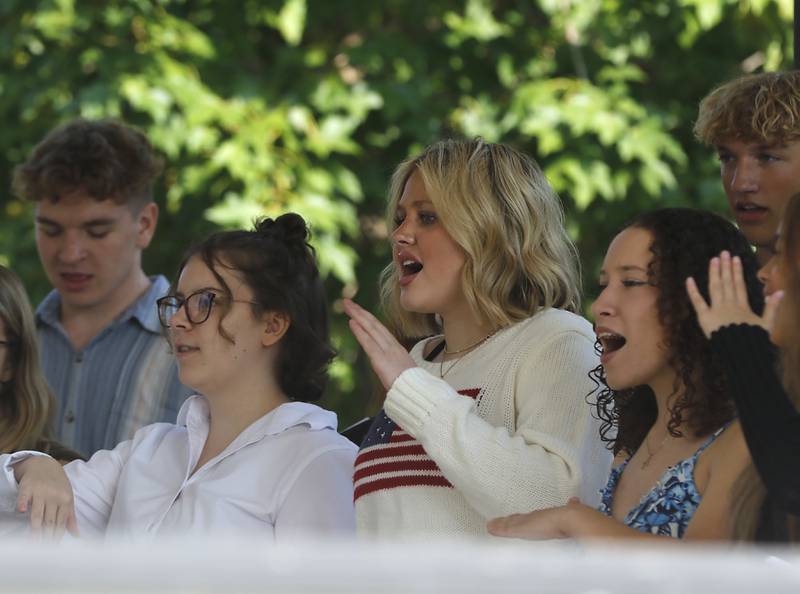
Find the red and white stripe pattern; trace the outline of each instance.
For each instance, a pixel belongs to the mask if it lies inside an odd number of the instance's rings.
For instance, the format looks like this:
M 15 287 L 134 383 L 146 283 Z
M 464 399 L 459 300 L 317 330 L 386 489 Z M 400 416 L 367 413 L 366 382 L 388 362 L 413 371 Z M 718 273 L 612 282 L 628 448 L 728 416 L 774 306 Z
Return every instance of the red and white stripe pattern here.
M 354 482 L 354 501 L 362 496 L 381 490 L 413 486 L 424 486 L 452 488 L 452 484 L 446 479 L 437 464 L 427 454 L 419 442 L 381 412 L 369 432 L 355 461 Z M 459 390 L 459 394 L 475 399 L 479 395 L 480 389 Z

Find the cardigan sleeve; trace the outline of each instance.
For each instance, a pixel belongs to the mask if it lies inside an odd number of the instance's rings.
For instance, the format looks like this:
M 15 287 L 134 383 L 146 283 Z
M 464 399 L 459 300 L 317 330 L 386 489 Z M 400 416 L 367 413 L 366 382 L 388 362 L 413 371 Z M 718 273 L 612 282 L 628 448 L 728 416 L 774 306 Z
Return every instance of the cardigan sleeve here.
M 743 324 L 724 326 L 711 335 L 711 347 L 717 354 L 729 380 L 729 388 L 736 404 L 744 434 L 754 463 L 767 488 L 772 502 L 786 511 L 796 514 L 800 513 L 800 415 L 785 391 L 776 370 L 776 354 L 767 332 L 760 327 Z
M 603 449 L 586 397 L 592 386 L 586 373 L 597 364 L 592 342 L 583 334 L 571 330 L 556 334 L 547 342 L 530 344 L 522 355 L 513 380 L 516 420 L 514 431 L 491 425 L 477 414 L 474 401 L 460 396 L 449 384 L 419 368 L 411 368 L 401 374 L 390 389 L 385 404 L 386 413 L 422 444 L 426 452 L 438 465 L 446 477 L 476 511 L 488 518 L 562 505 L 571 497 L 596 493 L 603 485 L 609 469 L 610 455 Z

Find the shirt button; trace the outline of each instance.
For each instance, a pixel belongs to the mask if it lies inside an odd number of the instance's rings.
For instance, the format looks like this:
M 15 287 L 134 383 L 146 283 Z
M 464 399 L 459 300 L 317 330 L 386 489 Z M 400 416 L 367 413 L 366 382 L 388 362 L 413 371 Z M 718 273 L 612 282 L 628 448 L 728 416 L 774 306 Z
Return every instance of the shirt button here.
M 73 412 L 72 411 L 68 411 L 65 416 L 65 422 L 68 423 L 72 423 L 75 421 L 75 417 Z
M 78 353 L 75 360 L 77 363 L 81 363 L 83 360 L 83 353 Z

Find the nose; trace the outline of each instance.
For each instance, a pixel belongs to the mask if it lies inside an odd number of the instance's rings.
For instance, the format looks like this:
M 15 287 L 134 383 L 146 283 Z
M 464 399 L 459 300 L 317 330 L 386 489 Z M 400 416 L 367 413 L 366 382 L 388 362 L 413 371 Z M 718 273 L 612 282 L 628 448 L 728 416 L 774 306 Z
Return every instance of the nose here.
M 765 264 L 759 269 L 757 273 L 757 277 L 761 282 L 764 286 L 764 292 L 766 296 L 771 293 L 769 285 L 770 283 L 770 279 L 775 263 L 776 256 L 773 254 Z
M 183 302 L 172 315 L 167 320 L 170 330 L 177 328 L 186 329 L 191 325 L 186 313 L 187 303 Z
M 395 246 L 407 246 L 415 244 L 415 230 L 412 223 L 409 222 L 409 217 L 406 217 L 401 224 L 394 229 L 391 236 L 392 241 Z
M 596 320 L 601 318 L 601 317 L 613 315 L 615 311 L 613 293 L 607 285 L 600 293 L 592 304 L 590 308 L 592 315 Z
M 757 163 L 752 159 L 746 158 L 742 158 L 732 164 L 731 184 L 730 182 L 731 189 L 737 192 L 754 192 L 759 189 L 760 173 Z
M 60 261 L 66 264 L 71 264 L 80 262 L 86 255 L 84 244 L 78 233 L 69 230 L 64 232 L 58 252 L 58 257 Z

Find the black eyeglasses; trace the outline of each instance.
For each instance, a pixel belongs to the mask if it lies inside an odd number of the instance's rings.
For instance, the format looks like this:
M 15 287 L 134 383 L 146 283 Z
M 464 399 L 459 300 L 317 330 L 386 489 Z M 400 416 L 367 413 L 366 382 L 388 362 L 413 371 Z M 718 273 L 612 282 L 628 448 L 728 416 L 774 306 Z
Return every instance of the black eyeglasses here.
M 181 308 L 185 306 L 186 317 L 191 324 L 196 325 L 201 324 L 207 320 L 210 315 L 213 305 L 220 295 L 212 289 L 202 289 L 183 297 L 172 295 L 168 295 L 157 300 L 157 305 L 160 324 L 165 328 L 169 328 L 171 318 L 176 315 Z M 255 302 L 246 300 L 228 299 L 231 303 L 247 303 L 253 305 L 260 305 Z

